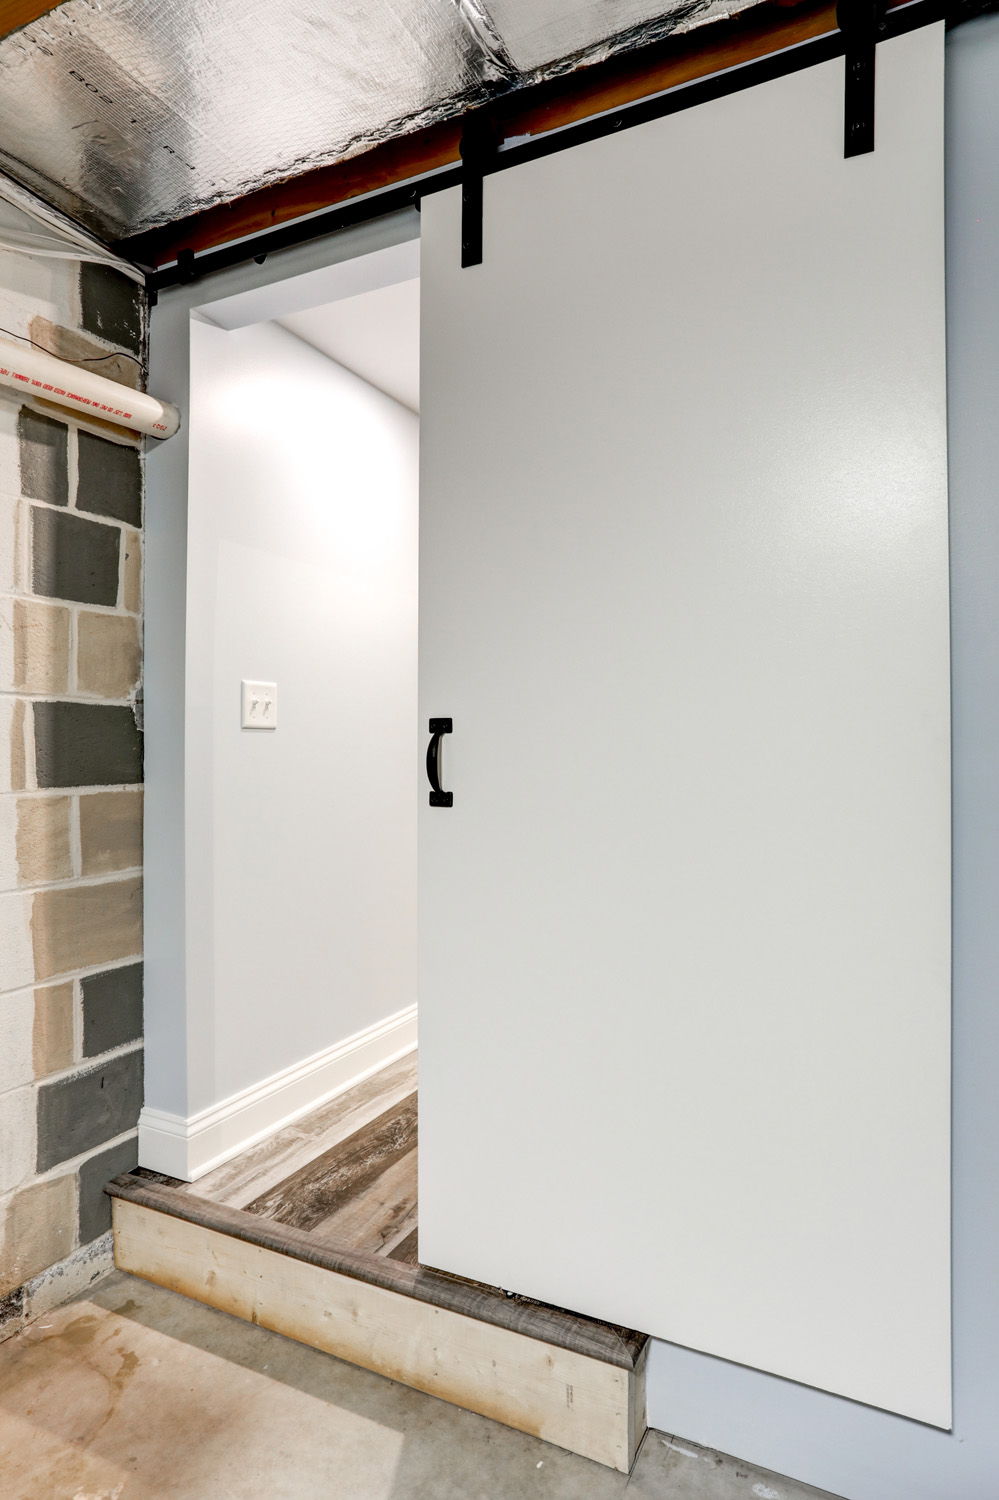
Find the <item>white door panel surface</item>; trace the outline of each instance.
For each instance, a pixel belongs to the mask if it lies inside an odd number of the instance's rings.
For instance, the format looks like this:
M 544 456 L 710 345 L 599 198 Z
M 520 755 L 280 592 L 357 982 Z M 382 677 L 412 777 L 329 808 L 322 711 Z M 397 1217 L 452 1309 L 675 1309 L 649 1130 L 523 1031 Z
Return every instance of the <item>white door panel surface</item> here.
M 483 265 L 460 269 L 460 193 L 425 198 L 422 237 L 421 718 L 453 716 L 442 764 L 454 807 L 420 810 L 420 1261 L 943 1426 L 949 1425 L 949 699 L 942 183 L 943 33 L 937 25 L 878 46 L 876 152 L 842 158 L 843 61 L 831 62 L 486 179 Z

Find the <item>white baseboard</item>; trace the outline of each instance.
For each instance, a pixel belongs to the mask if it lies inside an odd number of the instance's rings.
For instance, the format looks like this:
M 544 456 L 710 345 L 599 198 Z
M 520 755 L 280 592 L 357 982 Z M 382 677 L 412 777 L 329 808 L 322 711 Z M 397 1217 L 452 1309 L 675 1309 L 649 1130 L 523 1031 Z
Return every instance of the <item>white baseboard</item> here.
M 222 1163 L 417 1047 L 417 1009 L 415 1004 L 215 1105 L 186 1118 L 144 1106 L 138 1124 L 138 1152 L 140 1166 L 192 1182 Z

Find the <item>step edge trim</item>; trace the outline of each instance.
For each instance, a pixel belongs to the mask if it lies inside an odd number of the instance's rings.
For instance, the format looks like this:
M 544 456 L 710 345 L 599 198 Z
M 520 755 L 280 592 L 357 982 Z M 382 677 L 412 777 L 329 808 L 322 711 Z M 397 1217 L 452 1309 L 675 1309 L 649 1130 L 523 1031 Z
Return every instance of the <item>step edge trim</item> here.
M 192 1193 L 125 1173 L 106 1184 L 105 1193 L 171 1217 L 179 1218 L 315 1265 L 553 1345 L 629 1371 L 639 1366 L 649 1336 L 632 1330 L 620 1329 L 585 1315 L 545 1306 L 421 1266 L 414 1266 L 364 1252 L 318 1245 L 307 1232 L 197 1197 Z

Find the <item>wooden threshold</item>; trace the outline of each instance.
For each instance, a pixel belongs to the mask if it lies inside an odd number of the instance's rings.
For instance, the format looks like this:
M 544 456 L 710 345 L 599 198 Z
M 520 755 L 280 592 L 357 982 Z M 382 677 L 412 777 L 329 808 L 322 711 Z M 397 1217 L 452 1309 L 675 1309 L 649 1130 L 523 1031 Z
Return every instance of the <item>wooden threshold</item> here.
M 319 1245 L 307 1232 L 196 1197 L 130 1173 L 110 1182 L 117 1267 L 619 1470 L 629 1472 L 645 1429 L 644 1376 L 648 1337 L 427 1268 L 364 1252 Z

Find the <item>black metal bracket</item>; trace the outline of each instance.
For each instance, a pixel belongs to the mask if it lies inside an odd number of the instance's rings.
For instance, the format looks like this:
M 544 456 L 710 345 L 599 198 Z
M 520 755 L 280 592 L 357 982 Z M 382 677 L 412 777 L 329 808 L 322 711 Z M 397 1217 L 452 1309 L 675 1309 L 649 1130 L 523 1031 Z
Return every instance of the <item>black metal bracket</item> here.
M 887 31 L 887 0 L 837 0 L 837 25 L 844 38 L 845 63 L 844 118 L 844 156 L 848 158 L 875 151 L 875 90 L 876 44 Z
M 442 736 L 451 733 L 453 727 L 451 718 L 435 718 L 429 720 L 429 728 L 431 739 L 427 752 L 426 763 L 427 774 L 431 789 L 429 796 L 429 806 L 434 807 L 451 807 L 453 803 L 453 793 L 442 790 L 440 779 L 440 745 Z
M 464 121 L 460 145 L 462 200 L 461 233 L 461 264 L 463 268 L 481 264 L 483 257 L 483 179 L 497 153 L 498 132 L 495 120 L 487 111 L 479 110 L 468 115 Z

